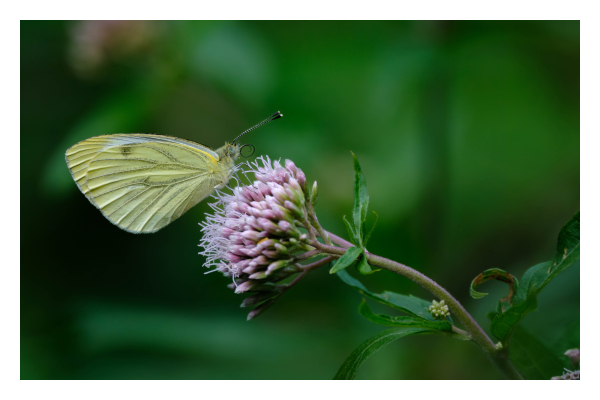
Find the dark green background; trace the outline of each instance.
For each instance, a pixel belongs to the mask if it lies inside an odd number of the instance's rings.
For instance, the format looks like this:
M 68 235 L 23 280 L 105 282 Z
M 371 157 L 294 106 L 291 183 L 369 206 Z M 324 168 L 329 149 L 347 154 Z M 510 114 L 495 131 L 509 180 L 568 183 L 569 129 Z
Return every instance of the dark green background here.
M 487 330 L 489 323 L 485 315 L 508 290 L 501 283 L 487 283 L 479 290 L 492 293 L 482 301 L 469 299 L 469 283 L 480 271 L 497 267 L 519 276 L 529 266 L 552 258 L 559 228 L 579 209 L 579 22 L 205 22 L 149 23 L 144 31 L 127 31 L 127 24 L 103 25 L 93 33 L 101 40 L 76 48 L 73 42 L 86 26 L 73 22 L 21 22 L 21 379 L 330 379 L 356 346 L 385 327 L 373 325 L 358 315 L 359 295 L 324 268 L 312 273 L 257 319 L 246 323 L 247 309 L 238 308 L 243 298 L 227 289 L 228 280 L 216 274 L 205 275 L 199 254 L 199 225 L 210 208 L 203 203 L 163 230 L 151 235 L 131 235 L 110 224 L 78 191 L 64 162 L 64 151 L 77 141 L 101 134 L 137 132 L 168 134 L 217 147 L 278 109 L 286 116 L 248 135 L 243 142 L 255 145 L 258 155 L 294 160 L 311 181 L 319 181 L 318 217 L 326 229 L 344 235 L 341 218 L 352 208 L 352 150 L 359 158 L 369 186 L 372 208 L 381 216 L 368 250 L 415 267 L 440 283 L 463 302 Z M 402 338 L 366 362 L 358 379 L 493 379 L 502 377 L 474 345 L 445 337 Z M 539 309 L 525 320 L 524 326 L 559 354 L 578 343 L 578 335 L 564 336 L 579 328 L 579 264 L 548 285 L 540 297 Z M 414 283 L 385 271 L 360 279 L 371 288 L 432 297 Z M 91 49 L 102 56 L 85 69 L 74 64 Z M 372 303 L 375 312 L 394 312 Z

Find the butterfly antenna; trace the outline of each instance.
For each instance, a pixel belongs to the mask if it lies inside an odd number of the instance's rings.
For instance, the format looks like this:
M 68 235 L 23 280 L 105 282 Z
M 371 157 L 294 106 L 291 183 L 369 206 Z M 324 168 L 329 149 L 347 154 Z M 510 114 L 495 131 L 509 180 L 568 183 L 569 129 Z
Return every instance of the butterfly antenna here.
M 239 138 L 257 128 L 269 122 L 279 118 L 283 117 L 283 114 L 280 113 L 280 111 L 278 111 L 272 115 L 258 124 L 250 128 L 243 132 L 237 137 L 232 141 L 232 144 L 236 144 L 235 143 Z

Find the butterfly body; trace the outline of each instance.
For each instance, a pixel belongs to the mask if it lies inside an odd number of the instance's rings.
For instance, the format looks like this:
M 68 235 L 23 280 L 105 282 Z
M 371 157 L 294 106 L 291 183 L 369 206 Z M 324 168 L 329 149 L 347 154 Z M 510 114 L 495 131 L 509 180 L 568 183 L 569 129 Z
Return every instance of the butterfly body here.
M 107 219 L 124 230 L 134 233 L 152 233 L 169 224 L 211 193 L 216 188 L 221 188 L 227 184 L 235 171 L 235 160 L 240 156 L 240 147 L 235 144 L 227 144 L 216 150 L 192 141 L 161 135 L 139 134 L 115 134 L 94 137 L 77 143 L 66 151 L 66 161 L 73 178 L 81 191 L 93 205 L 97 207 Z

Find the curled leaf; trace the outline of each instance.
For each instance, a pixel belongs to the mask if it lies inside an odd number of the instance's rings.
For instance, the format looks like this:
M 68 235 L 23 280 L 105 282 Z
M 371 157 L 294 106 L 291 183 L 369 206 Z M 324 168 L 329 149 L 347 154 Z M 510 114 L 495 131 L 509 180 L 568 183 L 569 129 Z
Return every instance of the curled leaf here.
M 482 293 L 475 290 L 476 287 L 485 282 L 491 280 L 496 280 L 510 284 L 509 285 L 509 294 L 504 298 L 500 301 L 507 301 L 512 305 L 512 296 L 514 295 L 518 282 L 516 278 L 512 275 L 503 270 L 494 268 L 495 269 L 489 269 L 483 272 L 476 277 L 472 282 L 470 288 L 470 296 L 476 299 L 482 298 L 488 295 L 488 293 Z

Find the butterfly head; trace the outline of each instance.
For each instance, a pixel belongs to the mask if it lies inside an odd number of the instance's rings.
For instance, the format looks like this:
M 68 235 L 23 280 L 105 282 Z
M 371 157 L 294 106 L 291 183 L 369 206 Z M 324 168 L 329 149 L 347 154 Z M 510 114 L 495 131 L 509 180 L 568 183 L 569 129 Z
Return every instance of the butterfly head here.
M 253 145 L 249 144 L 240 145 L 233 143 L 232 144 L 226 143 L 221 152 L 218 152 L 221 158 L 229 158 L 233 160 L 237 159 L 239 156 L 246 157 L 250 157 L 254 153 L 255 149 Z

